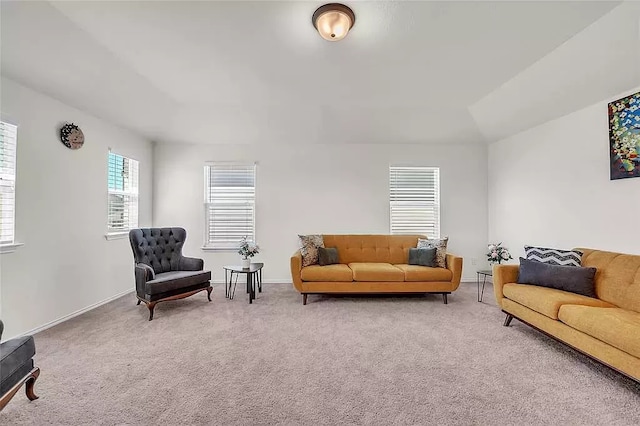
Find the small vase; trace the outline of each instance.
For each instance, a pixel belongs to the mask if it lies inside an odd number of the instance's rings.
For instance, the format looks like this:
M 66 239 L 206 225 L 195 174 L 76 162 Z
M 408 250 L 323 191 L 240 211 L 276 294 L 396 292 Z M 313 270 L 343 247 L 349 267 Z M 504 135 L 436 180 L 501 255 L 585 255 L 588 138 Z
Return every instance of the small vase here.
M 243 269 L 250 269 L 251 259 L 247 258 L 242 258 L 241 263 L 242 261 L 241 265 Z

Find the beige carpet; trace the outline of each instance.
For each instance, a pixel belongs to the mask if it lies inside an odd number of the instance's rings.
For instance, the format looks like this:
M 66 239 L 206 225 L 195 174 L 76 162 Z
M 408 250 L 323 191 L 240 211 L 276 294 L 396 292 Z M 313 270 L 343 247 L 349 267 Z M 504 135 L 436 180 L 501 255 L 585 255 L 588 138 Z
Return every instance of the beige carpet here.
M 463 284 L 444 306 L 440 296 L 370 297 L 310 296 L 307 307 L 290 285 L 265 285 L 265 290 L 251 306 L 239 289 L 236 300 L 225 300 L 223 286 L 215 286 L 213 302 L 207 304 L 205 294 L 157 306 L 155 320 L 148 323 L 146 307 L 136 306 L 132 294 L 37 335 L 37 363 L 43 371 L 35 388 L 41 399 L 30 403 L 21 391 L 0 415 L 0 424 L 64 425 L 183 424 L 377 424 L 501 424 L 640 425 L 640 387 L 515 321 L 511 328 L 502 327 L 503 315 L 495 306 L 490 287 L 483 303 L 476 303 L 475 284 Z

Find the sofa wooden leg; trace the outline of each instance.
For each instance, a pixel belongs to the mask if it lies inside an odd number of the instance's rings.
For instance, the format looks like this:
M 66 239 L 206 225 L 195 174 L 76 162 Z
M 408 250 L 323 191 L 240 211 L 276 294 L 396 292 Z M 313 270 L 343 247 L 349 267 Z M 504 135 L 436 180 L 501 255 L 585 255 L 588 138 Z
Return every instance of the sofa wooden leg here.
M 155 309 L 156 302 L 149 302 L 147 305 L 147 306 L 149 310 L 149 321 L 152 321 L 154 312 L 154 307 Z
M 513 315 L 509 314 L 508 313 L 503 324 L 503 326 L 508 327 L 510 324 L 513 318 Z
M 39 377 L 40 371 L 39 367 L 37 367 L 30 373 L 30 377 L 27 379 L 25 388 L 26 396 L 32 401 L 39 398 L 35 393 L 34 389 L 35 383 L 38 377 Z
M 444 304 L 448 304 L 448 300 L 447 297 L 448 293 L 442 293 L 443 299 Z
M 303 305 L 306 305 L 307 303 L 307 295 L 306 293 L 302 295 L 303 297 Z
M 137 301 L 137 305 L 140 305 L 141 301 L 139 298 Z
M 211 294 L 213 289 L 211 286 L 207 288 L 207 294 L 208 300 L 209 302 L 213 301 L 211 299 Z

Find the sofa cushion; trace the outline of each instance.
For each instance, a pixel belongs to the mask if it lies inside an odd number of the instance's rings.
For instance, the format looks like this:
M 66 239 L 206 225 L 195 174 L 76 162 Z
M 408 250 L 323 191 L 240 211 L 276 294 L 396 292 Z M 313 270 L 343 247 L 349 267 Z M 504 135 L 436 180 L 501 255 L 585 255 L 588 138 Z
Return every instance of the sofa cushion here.
M 346 264 L 334 264 L 325 266 L 313 265 L 301 268 L 301 278 L 303 281 L 326 282 L 339 282 L 346 281 L 350 282 L 353 281 L 353 274 L 351 269 Z
M 145 293 L 149 295 L 153 295 L 184 288 L 208 282 L 211 278 L 211 271 L 172 271 L 156 274 L 155 279 L 145 282 Z
M 451 270 L 443 268 L 419 266 L 418 265 L 400 264 L 393 265 L 403 271 L 405 277 L 404 280 L 410 282 L 428 282 L 447 281 L 451 281 L 453 275 Z
M 424 236 L 412 235 L 335 235 L 325 234 L 323 237 L 324 247 L 334 247 L 338 250 L 340 262 L 345 264 L 354 263 L 380 262 L 393 264 L 400 263 L 407 263 L 409 248 L 416 248 L 418 237 L 425 238 Z
M 617 253 L 583 248 L 578 249 L 583 252 L 582 265 L 597 268 L 595 280 L 596 291 L 598 298 L 604 300 L 624 309 L 640 312 L 640 256 Z
M 350 263 L 349 266 L 353 272 L 353 280 L 356 281 L 398 281 L 403 282 L 405 276 L 402 270 L 388 263 Z
M 31 359 L 35 354 L 35 344 L 32 336 L 25 336 L 6 341 L 0 345 L 0 381 L 4 385 L 6 380 L 27 363 L 32 367 Z
M 619 308 L 608 308 L 571 305 L 561 306 L 558 317 L 561 321 L 573 328 L 604 342 L 636 357 L 640 358 L 640 313 Z
M 543 263 L 525 259 L 521 257 L 520 262 L 519 274 L 517 282 L 523 284 L 529 284 L 553 288 L 595 298 L 596 297 L 594 277 L 596 272 L 596 268 L 586 268 L 571 266 L 561 266 Z
M 566 304 L 581 305 L 599 307 L 615 307 L 605 301 L 560 290 L 532 285 L 509 283 L 503 286 L 503 293 L 505 297 L 548 317 L 554 319 L 558 320 L 558 312 L 561 306 Z
M 4 395 L 6 393 L 18 383 L 22 381 L 34 368 L 34 362 L 32 358 L 23 364 L 16 370 L 11 374 L 5 377 L 4 373 L 0 382 L 0 395 Z

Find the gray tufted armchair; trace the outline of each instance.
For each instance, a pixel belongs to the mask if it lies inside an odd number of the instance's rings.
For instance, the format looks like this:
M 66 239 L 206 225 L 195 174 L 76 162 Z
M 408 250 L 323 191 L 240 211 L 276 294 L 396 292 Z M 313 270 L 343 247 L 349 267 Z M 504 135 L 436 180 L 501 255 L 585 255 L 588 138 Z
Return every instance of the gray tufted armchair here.
M 202 259 L 186 257 L 182 255 L 182 250 L 186 237 L 185 229 L 177 227 L 170 228 L 152 228 L 134 229 L 129 232 L 129 237 L 135 260 L 135 279 L 138 304 L 142 301 L 146 304 L 149 310 L 149 322 L 153 319 L 155 305 L 159 302 L 184 298 L 206 289 L 209 302 L 212 289 L 210 282 L 211 276 L 211 271 L 203 271 L 204 263 Z

